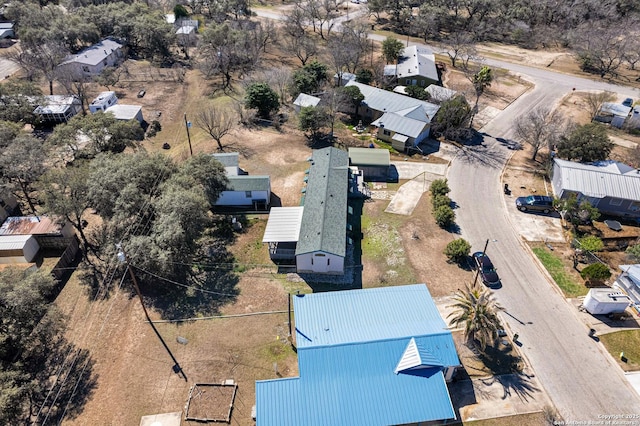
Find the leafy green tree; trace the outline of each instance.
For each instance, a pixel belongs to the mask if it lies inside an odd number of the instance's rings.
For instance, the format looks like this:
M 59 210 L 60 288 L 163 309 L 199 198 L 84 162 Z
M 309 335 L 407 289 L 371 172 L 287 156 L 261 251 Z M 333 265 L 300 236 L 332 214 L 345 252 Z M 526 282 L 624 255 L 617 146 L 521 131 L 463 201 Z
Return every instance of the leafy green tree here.
M 469 121 L 471 117 L 471 108 L 464 96 L 459 95 L 442 103 L 433 123 L 431 128 L 435 136 L 442 136 L 446 139 L 450 140 L 459 141 L 464 140 L 470 137 L 469 126 Z
M 630 245 L 625 251 L 625 252 L 629 258 L 630 257 L 632 260 L 637 262 L 640 258 L 640 244 L 633 244 L 635 245 Z
M 447 258 L 449 262 L 452 262 L 460 264 L 468 258 L 471 249 L 471 245 L 463 238 L 458 238 L 448 243 L 445 248 L 444 253 Z
M 323 109 L 310 106 L 301 108 L 299 115 L 299 129 L 306 132 L 311 132 L 311 139 L 317 139 L 319 132 L 319 130 L 328 124 L 329 119 L 326 113 Z
M 0 153 L 0 179 L 11 192 L 19 199 L 23 199 L 29 206 L 32 213 L 36 215 L 36 211 L 34 197 L 32 196 L 33 186 L 38 179 L 46 170 L 46 161 L 48 156 L 46 147 L 41 141 L 30 135 L 25 134 L 15 138 L 13 142 Z
M 359 83 L 365 84 L 369 85 L 373 80 L 373 73 L 370 69 L 362 68 L 356 72 L 356 81 Z
M 48 171 L 39 179 L 39 193 L 44 203 L 44 211 L 52 216 L 71 223 L 80 237 L 84 247 L 83 253 L 86 253 L 86 249 L 90 250 L 97 255 L 95 248 L 89 241 L 84 231 L 83 216 L 86 210 L 91 205 L 88 195 L 89 168 L 86 162 L 79 165 L 70 165 L 64 168 L 55 168 Z
M 135 142 L 144 139 L 144 131 L 137 120 L 122 121 L 117 119 L 110 113 L 100 113 L 74 116 L 69 122 L 56 126 L 50 138 L 52 145 L 63 146 L 75 153 L 81 149 L 90 157 L 100 152 L 108 151 L 113 152 L 121 152 L 128 146 L 133 146 Z M 80 141 L 84 141 L 81 145 Z
M 176 4 L 173 9 L 173 12 L 175 16 L 176 20 L 182 18 L 188 18 L 189 14 L 187 10 L 184 6 L 180 4 Z
M 8 121 L 0 121 L 0 151 L 10 145 L 14 140 L 20 133 L 22 126 L 20 124 Z
M 413 98 L 421 100 L 425 100 L 425 101 L 429 99 L 429 95 L 426 91 L 424 87 L 419 86 L 415 85 L 405 86 L 405 94 Z
M 38 123 L 38 119 L 34 113 L 34 108 L 43 100 L 41 90 L 33 83 L 28 82 L 24 83 L 20 82 L 9 81 L 0 85 L 0 120 L 33 125 Z
M 321 63 L 314 59 L 313 61 L 306 63 L 302 68 L 295 71 L 292 76 L 292 93 L 295 97 L 300 93 L 312 94 L 318 92 L 328 80 L 328 68 L 326 64 Z
M 489 345 L 494 344 L 498 336 L 498 332 L 502 327 L 498 316 L 498 312 L 504 309 L 496 302 L 492 293 L 486 288 L 478 284 L 474 285 L 467 284 L 465 290 L 458 290 L 452 299 L 456 302 L 449 306 L 455 310 L 447 316 L 451 319 L 451 323 L 456 326 L 464 326 L 464 334 L 466 339 L 471 342 L 479 344 L 481 350 L 483 350 Z
M 596 220 L 600 217 L 600 213 L 598 209 L 591 205 L 589 201 L 585 199 L 579 200 L 576 194 L 571 194 L 569 197 L 558 200 L 554 202 L 557 208 L 565 218 L 567 218 L 574 227 L 575 228 L 582 223 Z
M 579 239 L 579 244 L 581 249 L 590 252 L 598 252 L 604 249 L 604 245 L 603 241 L 599 238 L 593 235 L 589 235 Z
M 34 409 L 42 407 L 47 396 L 51 396 L 50 392 L 53 384 L 57 398 L 48 398 L 46 406 L 47 410 L 47 419 L 58 424 L 63 410 L 69 414 L 75 413 L 85 399 L 84 395 L 71 396 L 76 386 L 90 390 L 95 377 L 92 373 L 92 363 L 86 352 L 72 346 L 64 339 L 64 316 L 50 303 L 57 283 L 49 273 L 43 270 L 32 271 L 10 267 L 0 271 L 0 355 L 0 424 L 33 424 L 35 417 Z M 67 380 L 54 382 L 54 375 L 59 374 L 60 360 L 72 353 L 77 354 L 76 363 L 64 372 Z M 83 376 L 78 375 L 81 367 Z
M 431 183 L 430 188 L 430 192 L 431 194 L 434 198 L 438 195 L 445 195 L 449 193 L 450 191 L 447 180 L 445 179 L 436 179 Z
M 258 114 L 261 118 L 268 119 L 272 113 L 277 111 L 280 107 L 279 99 L 277 93 L 266 83 L 253 83 L 246 88 L 245 105 L 248 109 L 258 109 Z
M 393 37 L 387 37 L 382 43 L 382 53 L 385 60 L 387 64 L 394 63 L 398 60 L 402 53 L 404 49 L 403 43 L 397 39 Z
M 609 279 L 612 275 L 610 270 L 608 266 L 599 262 L 596 262 L 585 267 L 580 273 L 582 278 L 591 281 L 603 281 Z
M 576 160 L 580 162 L 593 162 L 606 160 L 611 152 L 613 145 L 608 136 L 605 127 L 597 123 L 590 123 L 581 126 L 577 126 L 574 131 L 570 133 L 568 137 L 563 137 L 557 145 L 557 153 L 559 157 L 569 160 Z
M 447 228 L 455 223 L 455 213 L 451 207 L 445 205 L 441 205 L 434 210 L 434 216 L 437 224 L 442 228 Z
M 356 117 L 358 115 L 358 109 L 362 102 L 365 98 L 358 87 L 354 86 L 347 86 L 340 89 L 348 102 L 354 109 Z

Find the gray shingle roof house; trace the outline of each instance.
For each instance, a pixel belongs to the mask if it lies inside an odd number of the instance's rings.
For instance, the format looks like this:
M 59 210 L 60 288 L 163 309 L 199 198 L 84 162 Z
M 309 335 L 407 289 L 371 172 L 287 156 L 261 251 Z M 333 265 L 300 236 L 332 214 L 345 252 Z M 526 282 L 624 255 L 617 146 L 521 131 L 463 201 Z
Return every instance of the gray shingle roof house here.
M 269 208 L 271 195 L 270 176 L 266 175 L 253 175 L 241 174 L 241 170 L 238 165 L 239 153 L 220 153 L 211 155 L 222 164 L 225 169 L 228 180 L 227 190 L 223 191 L 214 206 L 223 207 L 229 207 L 252 208 L 256 210 L 262 209 L 266 210 Z
M 112 39 L 108 38 L 93 45 L 77 54 L 69 56 L 65 61 L 58 65 L 58 69 L 63 70 L 69 73 L 73 76 L 95 76 L 100 74 L 105 67 L 118 65 L 124 59 L 125 55 L 123 49 L 124 45 Z
M 612 161 L 607 161 L 585 164 L 558 159 L 554 159 L 552 184 L 555 195 L 562 199 L 568 198 L 571 194 L 576 194 L 579 199 L 586 199 L 603 214 L 616 217 L 635 219 L 640 218 L 640 172 L 636 169 L 623 163 Z
M 363 106 L 359 108 L 359 112 L 368 118 L 372 119 L 371 125 L 378 127 L 376 135 L 380 139 L 391 143 L 394 148 L 401 152 L 415 147 L 428 137 L 430 132 L 431 122 L 441 106 L 396 93 L 353 81 L 349 81 L 346 86 L 357 86 L 365 98 L 362 103 Z
M 323 273 L 331 273 L 342 274 L 344 270 L 344 258 L 346 254 L 347 209 L 349 180 L 348 153 L 332 147 L 313 151 L 312 164 L 310 168 L 306 192 L 300 233 L 295 253 L 298 272 Z
M 384 72 L 384 76 L 393 76 L 397 78 L 398 84 L 402 84 L 407 86 L 416 85 L 423 87 L 440 82 L 433 52 L 423 47 L 413 45 L 406 47 L 398 60 L 398 64 L 385 65 Z
M 348 201 L 352 180 L 349 167 L 347 152 L 331 147 L 315 150 L 309 159 L 310 165 L 302 205 L 294 207 L 275 207 L 271 209 L 263 238 L 263 243 L 268 243 L 271 260 L 280 261 L 295 262 L 297 272 L 306 273 L 344 275 L 344 262 L 347 250 L 347 217 L 349 209 Z

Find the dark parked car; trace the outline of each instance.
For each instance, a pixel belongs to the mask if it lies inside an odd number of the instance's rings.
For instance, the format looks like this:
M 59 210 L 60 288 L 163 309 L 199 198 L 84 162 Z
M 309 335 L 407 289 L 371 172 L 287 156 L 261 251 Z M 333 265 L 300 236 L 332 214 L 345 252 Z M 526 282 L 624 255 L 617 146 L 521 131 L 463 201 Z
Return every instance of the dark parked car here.
M 485 285 L 490 286 L 494 286 L 500 284 L 500 279 L 497 273 L 495 268 L 490 259 L 484 252 L 476 252 L 472 254 L 474 263 L 474 267 L 478 269 L 480 277 Z
M 516 200 L 516 205 L 518 209 L 524 212 L 529 211 L 539 211 L 544 213 L 548 213 L 554 209 L 553 202 L 553 198 L 548 196 L 529 195 L 525 197 L 518 197 Z
M 631 98 L 627 98 L 622 102 L 622 106 L 623 105 L 627 107 L 632 107 L 633 105 L 633 99 Z

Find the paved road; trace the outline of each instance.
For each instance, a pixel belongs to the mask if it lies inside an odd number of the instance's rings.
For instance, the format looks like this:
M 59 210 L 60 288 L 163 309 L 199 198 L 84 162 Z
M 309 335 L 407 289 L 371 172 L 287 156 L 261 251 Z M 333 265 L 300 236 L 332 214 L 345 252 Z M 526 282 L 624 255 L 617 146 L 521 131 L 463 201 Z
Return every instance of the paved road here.
M 506 309 L 505 317 L 511 329 L 519 334 L 523 353 L 529 360 L 538 378 L 564 419 L 568 421 L 598 421 L 600 415 L 631 413 L 640 414 L 640 399 L 625 379 L 621 370 L 601 345 L 588 337 L 586 326 L 580 321 L 567 301 L 548 280 L 514 231 L 505 208 L 499 180 L 502 167 L 510 152 L 494 138 L 486 136 L 483 144 L 461 153 L 453 162 L 448 175 L 452 199 L 460 206 L 456 213 L 462 236 L 472 244 L 474 250 L 481 250 L 486 240 L 490 240 L 487 251 L 499 270 L 504 286 L 496 292 L 497 299 Z M 512 119 L 522 113 L 532 104 L 555 98 L 546 90 L 536 89 L 521 98 L 481 130 L 487 135 L 509 136 Z M 558 97 L 563 95 L 559 92 L 554 96 Z

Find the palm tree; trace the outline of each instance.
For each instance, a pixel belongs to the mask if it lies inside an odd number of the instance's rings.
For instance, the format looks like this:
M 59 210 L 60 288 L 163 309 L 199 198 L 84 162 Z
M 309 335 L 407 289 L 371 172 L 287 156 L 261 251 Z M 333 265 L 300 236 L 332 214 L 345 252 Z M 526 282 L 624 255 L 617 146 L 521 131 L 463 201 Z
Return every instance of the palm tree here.
M 503 309 L 495 300 L 492 293 L 486 288 L 478 284 L 471 285 L 467 284 L 465 290 L 458 290 L 453 298 L 455 303 L 449 306 L 457 309 L 447 316 L 451 318 L 452 324 L 457 326 L 464 325 L 464 331 L 465 337 L 468 341 L 477 342 L 483 351 L 489 345 L 494 343 L 498 335 L 498 330 L 502 327 L 497 313 Z
M 473 120 L 478 111 L 478 103 L 480 98 L 484 93 L 487 88 L 490 87 L 493 80 L 493 76 L 492 71 L 488 66 L 483 66 L 479 71 L 471 76 L 470 79 L 474 87 L 475 95 L 476 95 L 475 102 L 472 112 L 473 112 L 470 122 L 470 129 L 472 126 Z

